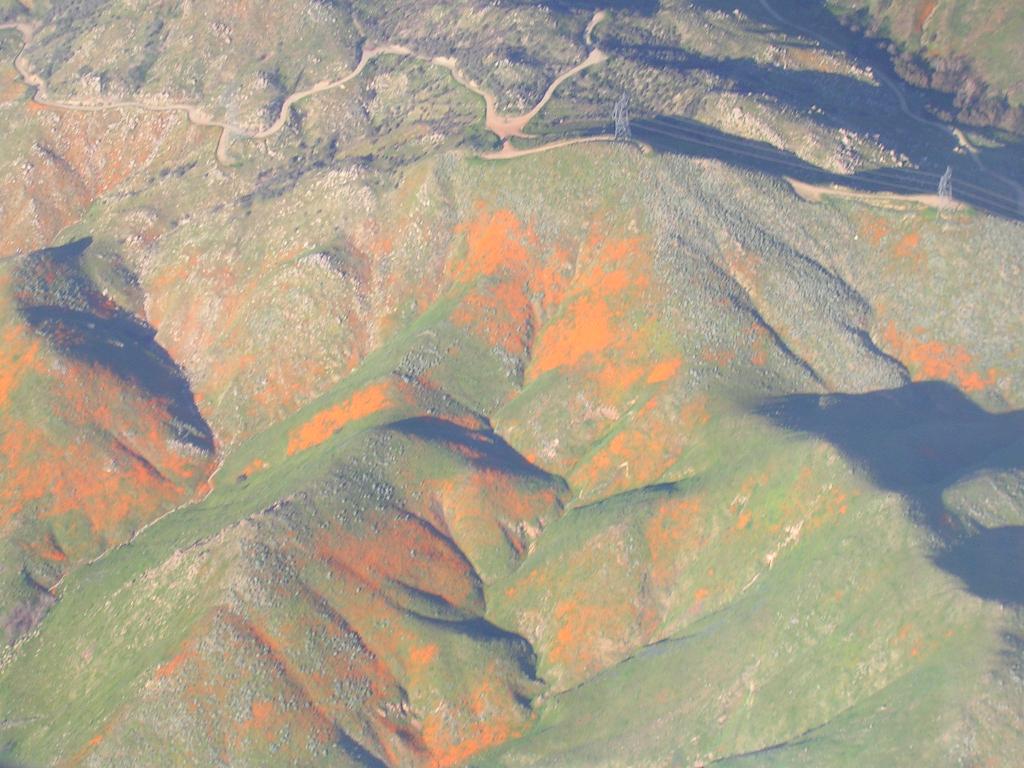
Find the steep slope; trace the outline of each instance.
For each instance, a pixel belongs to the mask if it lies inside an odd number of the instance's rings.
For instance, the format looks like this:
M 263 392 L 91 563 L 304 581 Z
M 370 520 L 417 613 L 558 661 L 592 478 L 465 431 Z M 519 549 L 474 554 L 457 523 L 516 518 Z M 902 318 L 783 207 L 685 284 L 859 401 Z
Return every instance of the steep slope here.
M 619 3 L 595 17 L 593 3 L 278 3 L 263 16 L 252 4 L 0 4 L 4 15 L 40 22 L 3 94 L 5 179 L 0 296 L 0 612 L 9 638 L 0 655 L 0 758 L 35 765 L 237 764 L 242 765 L 1017 765 L 1024 759 L 1021 581 L 1024 373 L 1019 220 L 1013 144 L 993 134 L 979 147 L 925 116 L 921 94 L 873 77 L 870 61 L 779 20 L 775 2 Z M 494 162 L 493 102 L 522 111 L 595 48 L 608 55 L 562 82 L 524 134 Z M 563 145 L 559 140 L 601 135 L 624 88 L 633 98 L 635 143 Z M 288 95 L 349 72 L 372 44 L 403 45 L 439 63 L 390 48 L 345 82 L 280 109 Z M 951 163 L 960 204 L 927 196 Z M 12 58 L 24 29 L 0 38 Z M 280 131 L 243 138 L 283 116 Z M 34 90 L 24 62 L 49 81 Z M 83 103 L 46 108 L 46 95 Z M 239 129 L 201 128 L 212 116 Z
M 31 732 L 17 752 L 32 761 L 48 754 L 70 764 L 110 764 L 129 759 L 141 742 L 168 761 L 259 760 L 269 746 L 287 762 L 366 763 L 449 765 L 523 730 L 530 719 L 528 702 L 539 690 L 530 645 L 484 620 L 483 577 L 507 573 L 546 523 L 560 515 L 565 485 L 520 458 L 471 413 L 421 385 L 386 378 L 319 403 L 254 442 L 267 461 L 251 461 L 231 480 L 237 460 L 222 471 L 217 488 L 202 505 L 170 516 L 100 562 L 64 594 L 50 626 L 69 622 L 79 627 L 62 652 L 75 670 L 66 683 L 77 688 L 79 669 L 89 677 L 69 706 L 60 685 L 36 701 L 44 710 L 63 712 L 48 730 Z M 4 687 L 5 700 L 32 720 L 23 703 L 35 698 L 21 681 Z M 102 593 L 117 597 L 84 625 L 81 610 Z M 106 634 L 114 624 L 124 629 L 111 644 Z
M 996 412 L 1020 406 L 1022 368 L 1000 339 L 1014 334 L 1012 277 L 1003 291 L 982 276 L 1003 269 L 1019 226 L 967 212 L 938 218 L 910 203 L 896 209 L 853 202 L 806 203 L 776 184 L 705 162 L 642 155 L 621 147 L 574 149 L 498 165 L 449 157 L 413 169 L 415 195 L 437 223 L 433 242 L 449 244 L 398 284 L 415 303 L 335 387 L 283 420 L 238 442 L 202 504 L 175 512 L 95 564 L 67 578 L 49 618 L 4 664 L 0 690 L 10 756 L 38 763 L 130 765 L 140 744 L 169 761 L 260 763 L 271 752 L 284 764 L 628 764 L 641 746 L 647 760 L 779 759 L 842 763 L 860 751 L 867 728 L 878 759 L 909 755 L 938 764 L 998 755 L 1012 764 L 1020 722 L 1011 702 L 1022 692 L 1009 655 L 1020 632 L 1018 609 L 986 584 L 1005 584 L 1017 571 L 969 572 L 1004 545 L 983 531 L 1022 524 L 1014 485 L 1022 464 L 1012 422 L 973 454 L 947 453 L 939 474 L 892 483 L 861 468 L 867 446 L 926 445 L 935 424 L 988 424 L 960 394 L 933 398 L 916 433 L 867 432 L 863 444 L 846 444 L 799 403 L 772 399 L 792 392 L 895 392 L 897 416 L 869 416 L 896 429 L 918 407 L 901 396 L 911 378 L 945 378 Z M 987 298 L 970 322 L 953 323 L 940 301 L 960 280 L 968 259 Z M 949 491 L 949 513 L 966 534 L 946 538 L 916 516 L 920 482 Z M 382 215 L 409 216 L 405 184 L 379 198 Z M 127 197 L 92 225 L 117 231 L 135 200 Z M 415 265 L 419 250 L 387 243 L 381 250 Z M 906 291 L 906 275 L 934 284 L 928 295 Z M 69 671 L 60 684 L 46 683 L 55 662 Z M 310 312 L 328 307 L 314 292 Z M 572 192 L 603 188 L 593 200 Z
M 165 164 L 172 165 L 183 149 L 213 137 L 190 127 L 186 121 L 170 114 L 129 113 L 118 110 L 88 113 L 47 109 L 27 99 L 29 92 L 12 73 L 12 79 L 0 95 L 0 108 L 4 121 L 4 140 L 0 146 L 0 165 L 3 169 L 0 202 L 0 251 L 5 257 L 18 253 L 24 254 L 51 244 L 60 231 L 78 220 L 99 197 L 112 192 L 135 174 L 143 171 L 148 176 Z
M 53 599 L 49 592 L 68 570 L 127 540 L 134 531 L 194 494 L 213 469 L 214 439 L 179 368 L 153 339 L 155 332 L 96 286 L 83 265 L 90 242 L 78 240 L 60 248 L 34 252 L 20 261 L 3 264 L 2 301 L 4 351 L 0 395 L 3 411 L 0 433 L 3 448 L 0 466 L 4 558 L 0 576 L 0 611 L 9 642 L 32 630 Z

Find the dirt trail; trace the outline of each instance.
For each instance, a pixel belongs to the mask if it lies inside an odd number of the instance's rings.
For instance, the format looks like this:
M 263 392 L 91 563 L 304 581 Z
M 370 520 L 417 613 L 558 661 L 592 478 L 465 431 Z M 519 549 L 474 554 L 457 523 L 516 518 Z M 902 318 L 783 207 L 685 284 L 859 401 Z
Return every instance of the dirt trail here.
M 615 135 L 603 135 L 572 138 L 561 140 L 538 146 L 520 149 L 507 142 L 500 151 L 486 153 L 480 156 L 488 160 L 507 160 L 541 153 L 578 144 L 597 142 L 612 142 L 616 140 Z
M 527 112 L 519 115 L 504 115 L 498 111 L 496 97 L 462 72 L 455 59 L 448 57 L 430 57 L 419 54 L 402 45 L 384 45 L 366 49 L 354 70 L 339 79 L 321 81 L 286 98 L 275 121 L 264 129 L 252 131 L 212 117 L 202 108 L 196 105 L 178 102 L 159 104 L 134 100 L 114 101 L 50 100 L 45 80 L 34 72 L 24 56 L 38 28 L 28 23 L 5 23 L 0 26 L 0 30 L 17 30 L 22 36 L 24 44 L 14 60 L 15 69 L 26 84 L 37 89 L 33 101 L 53 109 L 90 112 L 131 109 L 155 112 L 183 112 L 194 126 L 220 129 L 216 157 L 221 165 L 231 165 L 229 150 L 232 138 L 266 139 L 280 132 L 287 124 L 293 105 L 308 97 L 341 87 L 360 76 L 370 62 L 382 55 L 406 56 L 446 68 L 459 84 L 483 98 L 485 103 L 485 126 L 507 145 L 501 152 L 483 156 L 515 157 L 520 152 L 531 154 L 544 149 L 516 150 L 508 143 L 512 137 L 526 137 L 525 126 L 538 115 L 560 85 L 583 70 L 605 62 L 608 56 L 594 48 L 585 60 L 557 77 L 550 85 L 537 105 Z M 597 11 L 587 27 L 586 38 L 590 47 L 593 29 L 608 16 L 604 11 Z M 552 148 L 582 141 L 574 139 L 546 146 Z
M 654 152 L 653 147 L 636 139 L 632 139 L 627 142 L 621 142 L 612 134 L 597 135 L 578 137 L 556 140 L 546 144 L 525 148 L 517 148 L 509 142 L 506 142 L 501 150 L 480 155 L 481 159 L 492 160 L 508 160 L 542 153 L 584 143 L 609 142 L 626 143 L 638 148 L 643 154 L 650 154 Z
M 588 24 L 585 31 L 584 37 L 586 45 L 590 48 L 594 48 L 593 37 L 593 33 L 596 27 L 608 18 L 608 14 L 607 11 L 601 10 L 596 12 Z
M 813 185 L 788 177 L 784 177 L 799 197 L 809 202 L 816 203 L 821 201 L 823 197 L 837 197 L 862 200 L 867 202 L 887 200 L 905 202 L 912 202 L 935 208 L 946 210 L 956 210 L 964 207 L 961 203 L 944 199 L 938 195 L 924 194 L 903 194 L 887 192 L 866 192 L 845 188 L 830 186 Z

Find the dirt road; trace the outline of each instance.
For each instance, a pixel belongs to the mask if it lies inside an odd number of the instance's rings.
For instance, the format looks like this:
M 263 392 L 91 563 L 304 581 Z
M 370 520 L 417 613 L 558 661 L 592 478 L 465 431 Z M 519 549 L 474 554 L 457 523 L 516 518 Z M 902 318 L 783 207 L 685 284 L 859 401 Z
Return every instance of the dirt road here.
M 322 81 L 288 96 L 283 103 L 276 119 L 266 128 L 254 131 L 211 117 L 201 106 L 179 102 L 157 103 L 134 100 L 106 101 L 62 100 L 49 98 L 46 81 L 33 71 L 24 54 L 35 36 L 36 27 L 26 23 L 8 23 L 0 25 L 0 30 L 16 30 L 22 35 L 23 45 L 14 60 L 14 67 L 25 84 L 36 89 L 34 101 L 53 109 L 89 112 L 134 109 L 155 112 L 183 112 L 194 125 L 221 130 L 215 155 L 221 165 L 231 165 L 229 153 L 231 141 L 236 138 L 260 140 L 272 137 L 286 126 L 293 106 L 304 99 L 341 87 L 360 76 L 370 62 L 383 55 L 407 56 L 448 69 L 459 84 L 483 98 L 485 105 L 485 126 L 506 144 L 505 154 L 493 153 L 484 157 L 499 156 L 503 159 L 536 152 L 541 149 L 513 150 L 507 141 L 513 137 L 527 137 L 524 131 L 527 124 L 538 115 L 562 83 L 586 69 L 604 63 L 608 57 L 598 49 L 592 49 L 586 59 L 560 75 L 551 83 L 540 101 L 530 111 L 516 115 L 506 115 L 499 113 L 495 96 L 463 73 L 455 59 L 446 57 L 430 57 L 419 54 L 404 46 L 388 44 L 366 49 L 354 70 L 340 79 Z M 593 28 L 607 16 L 599 10 L 594 16 L 587 28 L 586 39 L 591 40 Z M 577 139 L 553 143 L 549 148 L 581 142 Z

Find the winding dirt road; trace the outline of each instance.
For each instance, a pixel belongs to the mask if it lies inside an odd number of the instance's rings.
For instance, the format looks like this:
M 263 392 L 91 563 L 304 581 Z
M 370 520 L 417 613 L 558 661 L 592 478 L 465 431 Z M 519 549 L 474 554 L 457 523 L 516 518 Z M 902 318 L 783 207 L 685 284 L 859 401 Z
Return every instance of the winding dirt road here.
M 506 142 L 500 151 L 481 154 L 481 158 L 489 160 L 509 160 L 579 144 L 598 142 L 613 142 L 617 140 L 613 134 L 572 138 L 554 141 L 548 144 L 527 148 L 516 148 L 510 142 Z
M 585 30 L 584 37 L 585 42 L 588 48 L 594 48 L 593 37 L 593 33 L 596 27 L 608 18 L 608 14 L 607 11 L 599 10 L 594 15 L 588 24 Z
M 608 56 L 594 47 L 586 59 L 560 75 L 550 84 L 540 101 L 530 111 L 516 115 L 506 115 L 498 112 L 496 96 L 463 73 L 455 59 L 447 57 L 431 57 L 419 54 L 402 45 L 386 45 L 365 49 L 357 67 L 340 79 L 321 81 L 308 88 L 293 93 L 284 100 L 276 120 L 263 130 L 251 131 L 225 121 L 214 118 L 198 105 L 176 102 L 161 104 L 134 100 L 112 101 L 61 100 L 49 98 L 46 81 L 36 73 L 26 59 L 26 52 L 39 28 L 27 23 L 0 23 L 0 30 L 16 30 L 22 35 L 23 44 L 13 63 L 18 74 L 25 84 L 37 90 L 32 101 L 53 109 L 90 112 L 133 109 L 155 112 L 183 112 L 194 126 L 220 129 L 216 153 L 217 161 L 222 165 L 230 165 L 229 147 L 234 138 L 259 140 L 269 138 L 281 131 L 287 123 L 293 106 L 306 98 L 341 87 L 360 76 L 370 62 L 383 55 L 411 57 L 449 70 L 457 83 L 483 98 L 485 105 L 485 126 L 505 143 L 502 152 L 481 155 L 487 159 L 507 159 L 525 154 L 532 154 L 586 141 L 605 140 L 601 137 L 565 140 L 526 150 L 515 150 L 509 140 L 514 137 L 527 138 L 525 128 L 544 108 L 560 85 L 584 70 L 605 62 Z M 585 37 L 590 48 L 593 29 L 608 16 L 605 11 L 597 11 L 587 27 Z

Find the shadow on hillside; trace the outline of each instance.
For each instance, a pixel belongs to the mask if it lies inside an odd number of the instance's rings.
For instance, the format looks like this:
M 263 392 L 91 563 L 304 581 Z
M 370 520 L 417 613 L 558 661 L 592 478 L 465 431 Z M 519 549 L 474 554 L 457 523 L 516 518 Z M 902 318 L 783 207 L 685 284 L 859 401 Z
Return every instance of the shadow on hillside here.
M 551 481 L 556 479 L 527 460 L 499 436 L 492 432 L 472 430 L 445 419 L 425 416 L 402 420 L 387 426 L 390 430 L 426 441 L 444 443 L 469 460 L 473 465 L 483 469 L 495 470 L 514 475 Z
M 763 64 L 749 58 L 713 58 L 677 46 L 650 44 L 636 45 L 612 38 L 602 44 L 609 54 L 657 69 L 670 70 L 685 75 L 698 71 L 706 72 L 725 82 L 730 91 L 742 95 L 754 94 L 764 96 L 831 129 L 846 129 L 861 134 L 879 134 L 887 148 L 912 157 L 926 151 L 938 156 L 952 155 L 956 142 L 951 133 L 927 130 L 922 136 L 921 126 L 907 119 L 890 91 L 849 75 Z
M 785 176 L 813 185 L 837 185 L 864 192 L 882 192 L 908 195 L 936 195 L 939 174 L 924 174 L 917 171 L 892 168 L 864 171 L 849 175 L 829 172 L 800 158 L 792 152 L 780 150 L 765 142 L 755 141 L 724 132 L 693 120 L 675 117 L 660 117 L 652 119 L 639 119 L 632 122 L 632 135 L 656 150 L 691 157 L 709 158 L 740 168 L 774 176 Z M 954 195 L 956 199 L 994 215 L 1013 220 L 1024 221 L 1024 213 L 1016 209 L 1012 200 L 1004 197 L 995 198 L 984 188 L 970 187 L 954 183 Z
M 769 400 L 756 411 L 781 428 L 816 436 L 832 443 L 854 463 L 864 469 L 879 488 L 903 495 L 910 503 L 916 519 L 941 543 L 933 562 L 959 578 L 976 596 L 1012 605 L 1024 605 L 1024 526 L 985 527 L 973 522 L 962 523 L 943 502 L 944 491 L 977 472 L 1024 470 L 1024 411 L 993 415 L 978 407 L 951 384 L 928 382 L 860 395 L 795 395 Z
M 151 400 L 166 406 L 178 439 L 207 453 L 214 451 L 213 433 L 198 409 L 189 383 L 180 367 L 155 339 L 156 330 L 111 301 L 94 285 L 81 268 L 80 260 L 91 244 L 91 238 L 84 238 L 59 247 L 37 251 L 29 255 L 19 270 L 17 287 L 19 312 L 31 328 L 43 336 L 60 352 L 85 364 L 105 368 L 120 379 L 133 385 Z
M 812 39 L 824 48 L 848 56 L 862 67 L 868 67 L 897 86 L 915 114 L 931 112 L 955 114 L 959 111 L 954 94 L 909 83 L 898 74 L 884 40 L 869 37 L 844 25 L 822 0 L 771 0 L 767 6 L 760 0 L 694 0 L 694 6 L 729 13 L 737 9 L 754 22 Z M 1015 201 L 1014 206 L 1018 214 L 1024 213 L 1024 200 L 1018 200 L 1018 191 L 980 168 L 965 154 L 952 154 L 958 143 L 950 130 L 905 116 L 890 119 L 891 111 L 904 112 L 899 100 L 888 87 L 881 87 L 872 101 L 889 104 L 882 120 L 876 120 L 870 131 L 881 135 L 887 146 L 897 147 L 891 142 L 893 124 L 906 133 L 916 133 L 930 158 L 922 157 L 922 150 L 906 153 L 917 162 L 929 160 L 933 170 L 943 170 L 946 164 L 951 164 L 959 175 Z M 1024 142 L 1018 141 L 1011 145 L 977 148 L 983 165 L 1013 176 L 1024 172 L 1021 152 Z M 996 140 L 1000 137 L 991 129 L 978 128 L 980 132 Z M 850 108 L 860 107 L 851 102 Z M 827 91 L 821 98 L 829 97 Z

